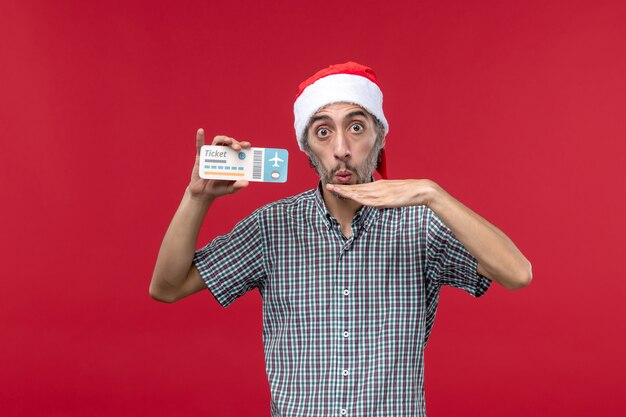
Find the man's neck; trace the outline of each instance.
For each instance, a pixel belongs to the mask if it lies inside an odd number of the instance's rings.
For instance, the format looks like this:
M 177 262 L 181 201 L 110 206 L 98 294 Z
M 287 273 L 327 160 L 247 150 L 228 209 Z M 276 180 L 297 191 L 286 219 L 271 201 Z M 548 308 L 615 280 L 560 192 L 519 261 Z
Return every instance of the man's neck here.
M 328 212 L 340 223 L 341 231 L 345 237 L 349 237 L 352 235 L 351 224 L 355 215 L 361 208 L 363 205 L 352 200 L 338 197 L 338 196 L 326 189 L 324 184 L 322 184 L 322 195 Z

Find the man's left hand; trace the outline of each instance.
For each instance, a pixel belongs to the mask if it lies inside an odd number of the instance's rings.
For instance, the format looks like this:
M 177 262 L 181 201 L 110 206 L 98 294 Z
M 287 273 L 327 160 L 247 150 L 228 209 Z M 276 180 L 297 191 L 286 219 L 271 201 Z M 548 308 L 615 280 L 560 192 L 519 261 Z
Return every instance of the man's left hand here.
M 428 206 L 430 201 L 435 195 L 440 188 L 437 184 L 430 180 L 424 179 L 408 179 L 404 180 L 381 180 L 368 183 L 351 185 L 331 184 L 327 184 L 326 188 L 330 191 L 355 201 L 366 206 L 370 206 L 378 208 L 391 208 L 409 206 L 425 205 Z

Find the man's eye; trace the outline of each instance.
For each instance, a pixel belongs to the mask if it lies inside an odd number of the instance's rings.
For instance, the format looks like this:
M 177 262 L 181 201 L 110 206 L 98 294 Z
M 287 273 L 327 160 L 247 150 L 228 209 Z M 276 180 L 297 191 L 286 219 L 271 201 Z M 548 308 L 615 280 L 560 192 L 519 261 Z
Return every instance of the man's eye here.
M 327 128 L 321 128 L 317 130 L 317 136 L 320 137 L 325 137 L 329 135 L 329 132 Z
M 357 123 L 356 123 L 351 126 L 352 133 L 353 132 L 357 133 L 362 131 L 363 130 L 363 126 L 361 124 Z

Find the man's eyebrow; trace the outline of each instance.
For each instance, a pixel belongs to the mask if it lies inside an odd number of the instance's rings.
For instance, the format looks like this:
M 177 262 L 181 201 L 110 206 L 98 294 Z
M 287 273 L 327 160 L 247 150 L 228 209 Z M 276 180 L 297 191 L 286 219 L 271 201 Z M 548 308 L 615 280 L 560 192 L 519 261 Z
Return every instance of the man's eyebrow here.
M 345 119 L 352 119 L 352 118 L 360 116 L 366 119 L 369 119 L 367 113 L 362 110 L 356 110 L 349 113 L 345 116 Z M 331 117 L 327 115 L 314 115 L 316 116 L 312 116 L 309 123 L 309 127 L 313 125 L 315 123 L 321 120 L 324 121 L 332 121 Z
M 314 115 L 316 116 L 312 116 L 309 123 L 309 126 L 313 125 L 316 122 L 321 120 L 328 121 L 333 119 L 330 116 L 326 115 Z
M 353 118 L 357 116 L 361 116 L 367 119 L 368 119 L 368 117 L 366 113 L 364 111 L 360 110 L 356 110 L 346 115 L 346 119 L 348 119 Z

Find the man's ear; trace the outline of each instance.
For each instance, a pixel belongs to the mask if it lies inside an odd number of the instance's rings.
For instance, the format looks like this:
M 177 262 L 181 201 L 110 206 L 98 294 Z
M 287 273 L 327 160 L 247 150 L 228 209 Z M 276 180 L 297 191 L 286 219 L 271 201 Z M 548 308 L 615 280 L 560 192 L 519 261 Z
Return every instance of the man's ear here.
M 382 150 L 385 146 L 386 142 L 386 136 L 388 135 L 385 135 L 382 140 L 381 143 L 381 148 Z

